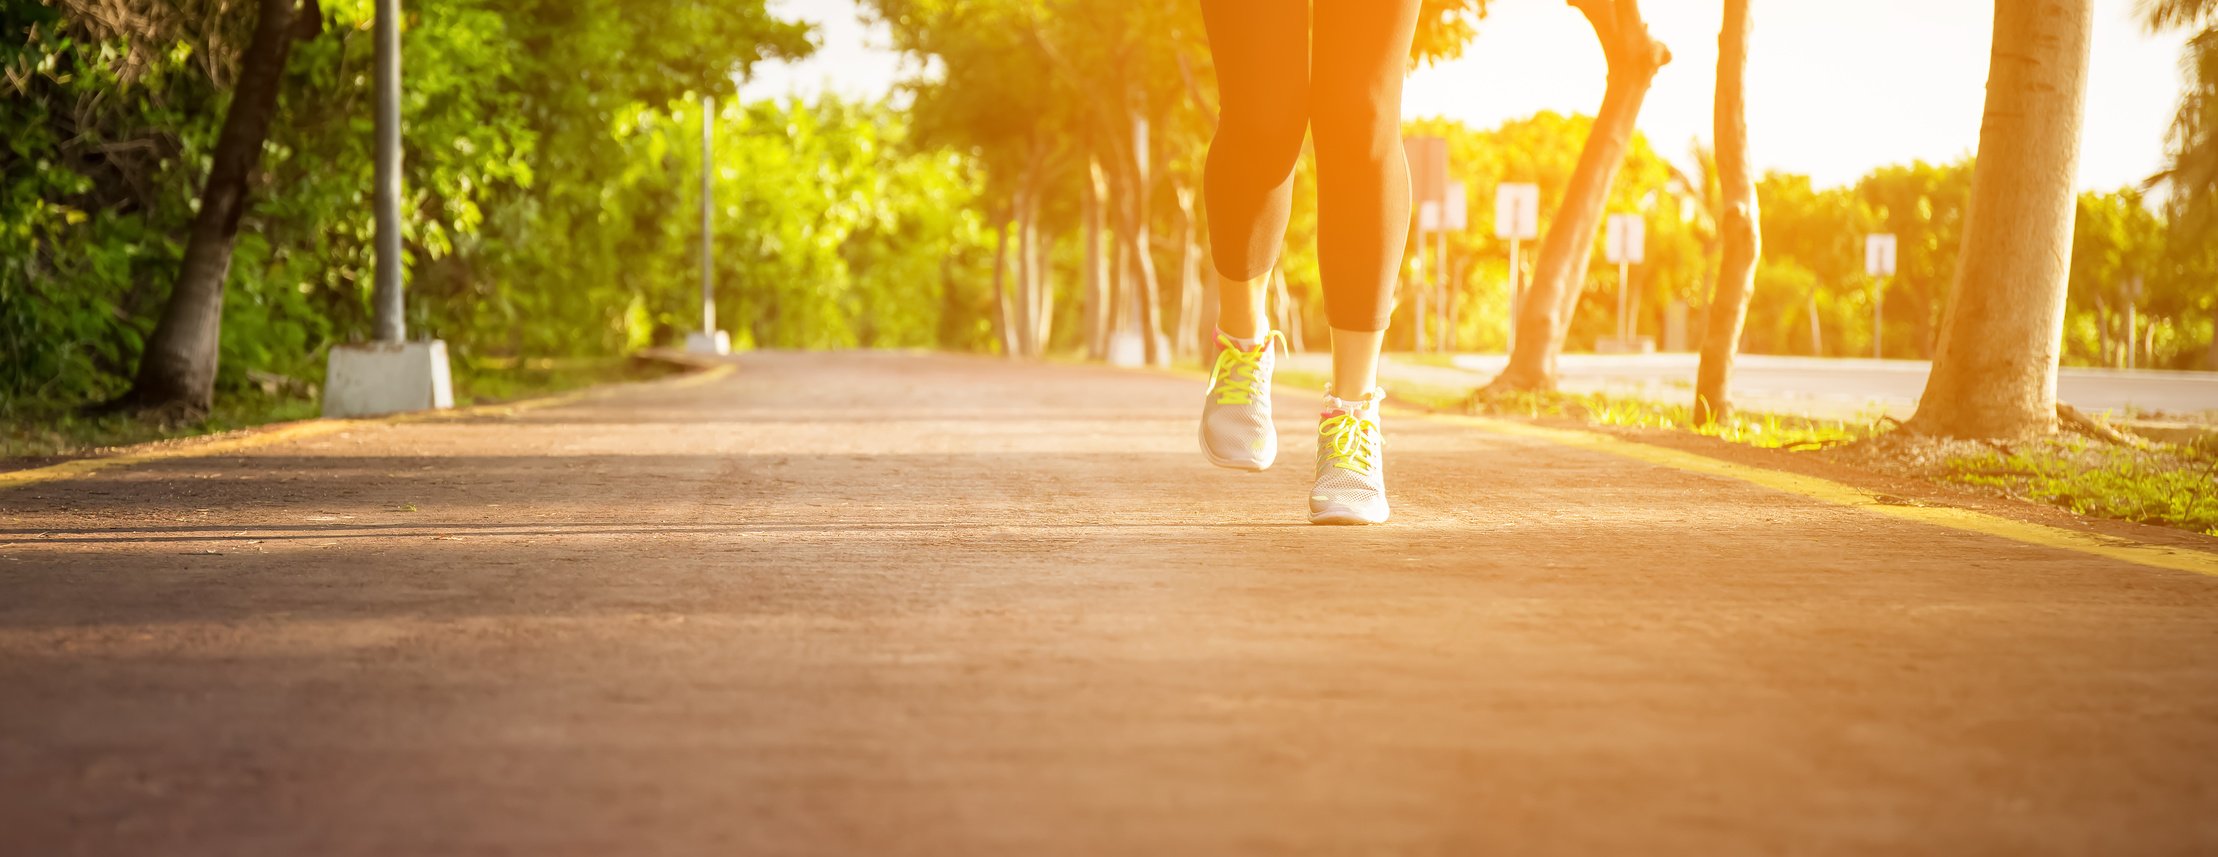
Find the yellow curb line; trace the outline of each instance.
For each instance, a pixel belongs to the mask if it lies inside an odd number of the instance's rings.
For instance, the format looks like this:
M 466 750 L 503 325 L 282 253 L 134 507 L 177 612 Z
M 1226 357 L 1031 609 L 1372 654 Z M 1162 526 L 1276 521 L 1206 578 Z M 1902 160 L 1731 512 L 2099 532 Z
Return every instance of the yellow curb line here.
M 533 399 L 439 411 L 414 412 L 367 419 L 313 419 L 234 437 L 124 452 L 107 456 L 72 460 L 43 467 L 0 473 L 0 490 L 88 476 L 103 470 L 162 460 L 214 456 L 331 434 L 350 428 L 370 425 L 438 421 L 471 417 L 505 415 L 572 403 L 622 389 L 646 386 L 666 389 L 691 387 L 713 382 L 735 371 L 731 365 L 720 365 L 692 374 L 664 380 L 599 386 Z
M 1503 435 L 1532 439 L 1601 452 L 1684 471 L 1727 478 L 1836 505 L 1850 507 L 1893 518 L 2006 539 L 2020 543 L 2070 551 L 2152 567 L 2218 577 L 2218 554 L 2140 543 L 2109 536 L 2081 532 L 1954 507 L 1933 505 L 1906 505 L 1884 502 L 1872 493 L 1822 478 L 1739 464 L 1686 451 L 1629 440 L 1598 432 L 1555 428 L 1497 419 L 1419 412 L 1420 416 Z

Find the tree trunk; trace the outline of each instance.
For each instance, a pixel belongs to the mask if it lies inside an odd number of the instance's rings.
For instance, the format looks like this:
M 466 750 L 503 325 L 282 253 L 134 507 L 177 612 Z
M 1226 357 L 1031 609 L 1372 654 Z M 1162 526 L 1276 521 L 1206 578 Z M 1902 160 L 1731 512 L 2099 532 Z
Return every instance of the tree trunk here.
M 1125 188 L 1118 205 L 1124 224 L 1121 237 L 1125 245 L 1124 251 L 1130 260 L 1135 303 L 1145 347 L 1145 360 L 1149 365 L 1160 366 L 1169 364 L 1160 319 L 1159 280 L 1149 248 L 1151 241 L 1147 218 L 1145 170 L 1136 159 L 1126 164 Z
M 1819 288 L 1818 284 L 1814 284 L 1806 294 L 1805 305 L 1810 337 L 1811 357 L 1825 357 L 1823 345 L 1822 323 L 1816 298 Z
M 1032 271 L 1031 206 L 1029 187 L 1018 189 L 1014 203 L 1015 255 L 1011 323 L 1018 356 L 1030 357 L 1033 353 L 1032 333 L 1034 329 Z
M 1604 98 L 1566 190 L 1566 194 L 1545 235 L 1533 281 L 1517 321 L 1516 342 L 1506 369 L 1489 384 L 1490 390 L 1552 390 L 1557 379 L 1557 364 L 1571 315 L 1579 299 L 1608 194 L 1630 145 L 1635 120 L 1656 72 L 1671 59 L 1667 47 L 1651 37 L 1634 0 L 1568 0 L 1587 17 L 1603 47 L 1610 70 Z
M 106 408 L 131 409 L 190 419 L 203 417 L 211 407 L 218 363 L 224 291 L 239 226 L 249 203 L 250 179 L 257 168 L 276 112 L 288 57 L 294 40 L 310 30 L 303 24 L 320 25 L 320 12 L 312 3 L 308 11 L 317 21 L 297 21 L 294 0 L 259 0 L 257 23 L 241 60 L 239 77 L 211 158 L 212 163 L 190 231 L 178 277 L 164 313 L 145 346 L 133 388 Z
M 1202 298 L 1200 253 L 1194 191 L 1189 185 L 1174 180 L 1174 191 L 1180 211 L 1180 257 L 1178 313 L 1173 320 L 1173 354 L 1182 357 L 1199 355 L 1204 334 L 1197 326 Z
M 2214 302 L 2212 309 L 2213 332 L 2204 359 L 2205 369 L 2214 371 L 2218 371 L 2218 302 Z
M 1091 360 L 1106 359 L 1109 328 L 1109 275 L 1107 271 L 1108 255 L 1102 252 L 1104 182 L 1098 158 L 1089 154 L 1082 182 L 1081 210 L 1083 250 L 1083 313 L 1087 354 Z
M 2008 438 L 2051 434 L 2057 424 L 2055 390 L 2074 217 L 2074 185 L 2088 64 L 2093 0 L 2025 0 L 1996 3 L 1989 84 L 1959 267 L 1947 304 L 1929 382 L 1908 428 L 1926 434 L 1965 438 Z
M 2098 335 L 2098 354 L 2097 365 L 2104 367 L 2113 366 L 2113 339 L 2112 320 L 2107 301 L 2099 293 L 2095 299 L 2095 306 Z
M 1717 224 L 1721 249 L 1719 274 L 1708 310 L 1698 369 L 1692 422 L 1699 427 L 1729 417 L 1731 372 L 1746 319 L 1761 242 L 1758 202 L 1750 166 L 1744 98 L 1747 49 L 1752 29 L 1750 0 L 1724 0 L 1715 87 L 1713 125 L 1714 154 L 1720 180 L 1722 213 Z
M 1030 330 L 1033 357 L 1044 356 L 1050 345 L 1054 319 L 1054 293 L 1052 263 L 1047 253 L 1052 244 L 1051 239 L 1043 240 L 1041 226 L 1041 204 L 1036 194 L 1030 208 L 1030 250 L 1032 258 L 1031 285 L 1031 301 L 1032 323 Z
M 1004 357 L 1014 357 L 1019 355 L 1015 333 L 1007 284 L 1007 248 L 1010 223 L 1005 220 L 997 224 L 994 260 L 994 276 L 995 325 Z

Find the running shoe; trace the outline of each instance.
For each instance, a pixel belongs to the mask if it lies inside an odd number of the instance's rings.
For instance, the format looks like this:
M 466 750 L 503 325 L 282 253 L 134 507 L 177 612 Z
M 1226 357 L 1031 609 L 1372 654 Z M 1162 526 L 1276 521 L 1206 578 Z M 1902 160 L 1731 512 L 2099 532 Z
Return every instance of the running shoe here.
M 1273 330 L 1246 346 L 1221 332 L 1216 334 L 1220 349 L 1205 398 L 1199 434 L 1201 446 L 1206 458 L 1217 466 L 1246 471 L 1262 471 L 1273 465 L 1277 452 L 1277 439 L 1272 419 L 1270 385 L 1275 363 L 1273 346 L 1283 338 Z
M 1324 410 L 1320 416 L 1315 485 L 1310 500 L 1312 524 L 1381 524 L 1389 518 L 1383 471 L 1383 441 L 1379 418 L 1379 406 L 1385 391 L 1375 388 L 1358 400 L 1339 400 L 1328 387 Z

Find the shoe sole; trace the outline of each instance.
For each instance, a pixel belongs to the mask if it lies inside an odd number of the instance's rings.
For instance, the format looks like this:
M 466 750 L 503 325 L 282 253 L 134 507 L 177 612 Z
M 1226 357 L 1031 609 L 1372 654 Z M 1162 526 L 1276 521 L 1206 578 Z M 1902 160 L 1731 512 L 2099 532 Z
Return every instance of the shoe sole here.
M 1373 521 L 1352 510 L 1341 508 L 1330 508 L 1320 512 L 1312 512 L 1309 519 L 1313 525 L 1350 526 L 1376 525 L 1386 523 L 1386 516 Z
M 1246 472 L 1262 472 L 1271 467 L 1275 462 L 1277 447 L 1274 439 L 1270 457 L 1260 462 L 1223 459 L 1214 454 L 1208 443 L 1206 426 L 1202 426 L 1197 429 L 1197 440 L 1206 460 L 1217 467 Z

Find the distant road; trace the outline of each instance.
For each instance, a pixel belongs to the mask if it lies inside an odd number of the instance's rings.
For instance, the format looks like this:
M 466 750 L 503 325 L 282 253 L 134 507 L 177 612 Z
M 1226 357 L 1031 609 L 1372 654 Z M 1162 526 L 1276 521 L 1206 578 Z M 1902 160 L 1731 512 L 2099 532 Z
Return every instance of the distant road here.
M 1906 418 L 1914 409 L 1930 369 L 1928 361 L 1821 358 L 1745 355 L 1736 360 L 1733 397 L 1739 406 L 1751 410 L 1835 418 L 1853 418 L 1883 414 Z M 2060 371 L 2059 398 L 2087 412 L 2159 412 L 2164 417 L 2218 421 L 2218 372 L 2190 372 L 2066 368 Z M 1563 389 L 1580 393 L 1604 393 L 1673 400 L 1689 396 L 1698 358 L 1691 352 L 1647 355 L 1566 354 L 1561 361 Z M 1501 369 L 1506 358 L 1499 354 L 1453 356 L 1454 369 L 1412 363 L 1389 356 L 1387 377 L 1434 384 L 1483 383 Z M 1295 355 L 1295 363 L 1306 368 L 1324 368 L 1328 359 L 1323 353 Z

